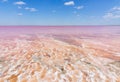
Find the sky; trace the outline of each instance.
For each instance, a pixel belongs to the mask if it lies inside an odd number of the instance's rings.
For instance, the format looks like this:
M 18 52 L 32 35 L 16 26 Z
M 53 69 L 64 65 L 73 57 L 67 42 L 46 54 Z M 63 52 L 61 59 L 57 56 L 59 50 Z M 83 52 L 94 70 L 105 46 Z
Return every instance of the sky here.
M 52 25 L 120 25 L 120 0 L 0 0 L 0 25 L 45 25 L 47 26 Z

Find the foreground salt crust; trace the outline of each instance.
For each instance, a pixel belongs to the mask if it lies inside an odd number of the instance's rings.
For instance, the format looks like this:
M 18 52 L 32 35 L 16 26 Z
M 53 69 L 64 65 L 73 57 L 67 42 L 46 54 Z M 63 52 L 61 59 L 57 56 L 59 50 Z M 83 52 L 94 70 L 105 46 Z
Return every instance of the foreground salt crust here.
M 120 57 L 115 55 L 112 54 L 114 53 L 109 53 L 109 51 L 106 51 L 102 48 L 98 48 L 96 45 L 97 43 L 92 43 L 91 41 L 87 40 L 82 41 L 78 39 L 74 38 L 74 40 L 80 42 L 80 45 L 78 46 L 59 40 L 55 38 L 43 37 L 37 36 L 37 38 L 35 39 L 27 37 L 21 38 L 23 39 L 18 38 L 10 39 L 1 39 L 0 42 L 0 69 L 0 82 L 120 82 Z M 102 43 L 97 42 L 99 43 L 98 44 L 102 45 Z

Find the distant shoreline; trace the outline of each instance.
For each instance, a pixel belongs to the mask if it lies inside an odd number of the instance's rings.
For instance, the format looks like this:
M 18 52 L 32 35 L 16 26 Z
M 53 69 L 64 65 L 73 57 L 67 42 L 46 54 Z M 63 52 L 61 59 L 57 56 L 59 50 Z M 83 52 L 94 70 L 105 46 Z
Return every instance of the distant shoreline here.
M 83 27 L 90 26 L 120 26 L 120 25 L 0 25 L 0 27 L 5 26 L 3 27 L 12 26 L 19 26 L 17 27 L 22 26 L 29 26 L 30 27 L 32 26 L 39 27 L 37 26 L 42 27 L 65 27 L 63 26 L 72 27 L 74 26 L 77 27 L 85 26 Z

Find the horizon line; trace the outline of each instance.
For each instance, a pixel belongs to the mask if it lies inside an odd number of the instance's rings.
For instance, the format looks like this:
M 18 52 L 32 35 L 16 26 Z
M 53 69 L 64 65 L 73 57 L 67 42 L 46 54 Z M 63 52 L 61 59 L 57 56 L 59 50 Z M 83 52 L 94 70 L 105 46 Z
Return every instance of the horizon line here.
M 66 27 L 71 26 L 69 27 L 74 26 L 120 26 L 120 25 L 0 25 L 0 27 L 5 26 L 5 27 L 8 26 L 38 26 L 43 27 L 41 26 L 46 27 L 50 27 L 54 26 L 52 27 L 59 26 L 57 27 L 61 26 L 60 27 L 64 26 L 68 26 Z

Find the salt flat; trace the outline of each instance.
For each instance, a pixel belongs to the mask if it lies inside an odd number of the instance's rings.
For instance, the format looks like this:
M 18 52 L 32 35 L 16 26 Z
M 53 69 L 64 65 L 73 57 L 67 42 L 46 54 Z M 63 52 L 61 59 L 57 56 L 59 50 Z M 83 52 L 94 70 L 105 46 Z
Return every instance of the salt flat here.
M 44 31 L 40 31 L 38 30 L 42 29 L 37 27 L 37 31 L 35 31 L 35 27 L 33 32 L 30 30 L 21 31 L 14 33 L 15 29 L 10 31 L 9 32 L 4 30 L 4 33 L 8 32 L 9 33 L 3 36 L 1 34 L 0 39 L 0 82 L 7 82 L 5 81 L 12 82 L 120 82 L 120 55 L 119 57 L 120 49 L 120 35 L 118 30 L 113 32 L 108 31 L 108 32 L 98 32 L 89 31 L 89 32 L 82 29 L 80 31 L 80 27 L 74 28 L 78 30 L 76 32 L 73 30 L 68 29 L 68 26 L 66 29 L 62 28 L 59 29 L 54 27 L 54 29 L 49 28 L 45 29 Z M 48 30 L 50 29 L 50 33 Z M 70 28 L 74 29 L 73 27 Z M 46 30 L 48 31 L 44 32 Z

